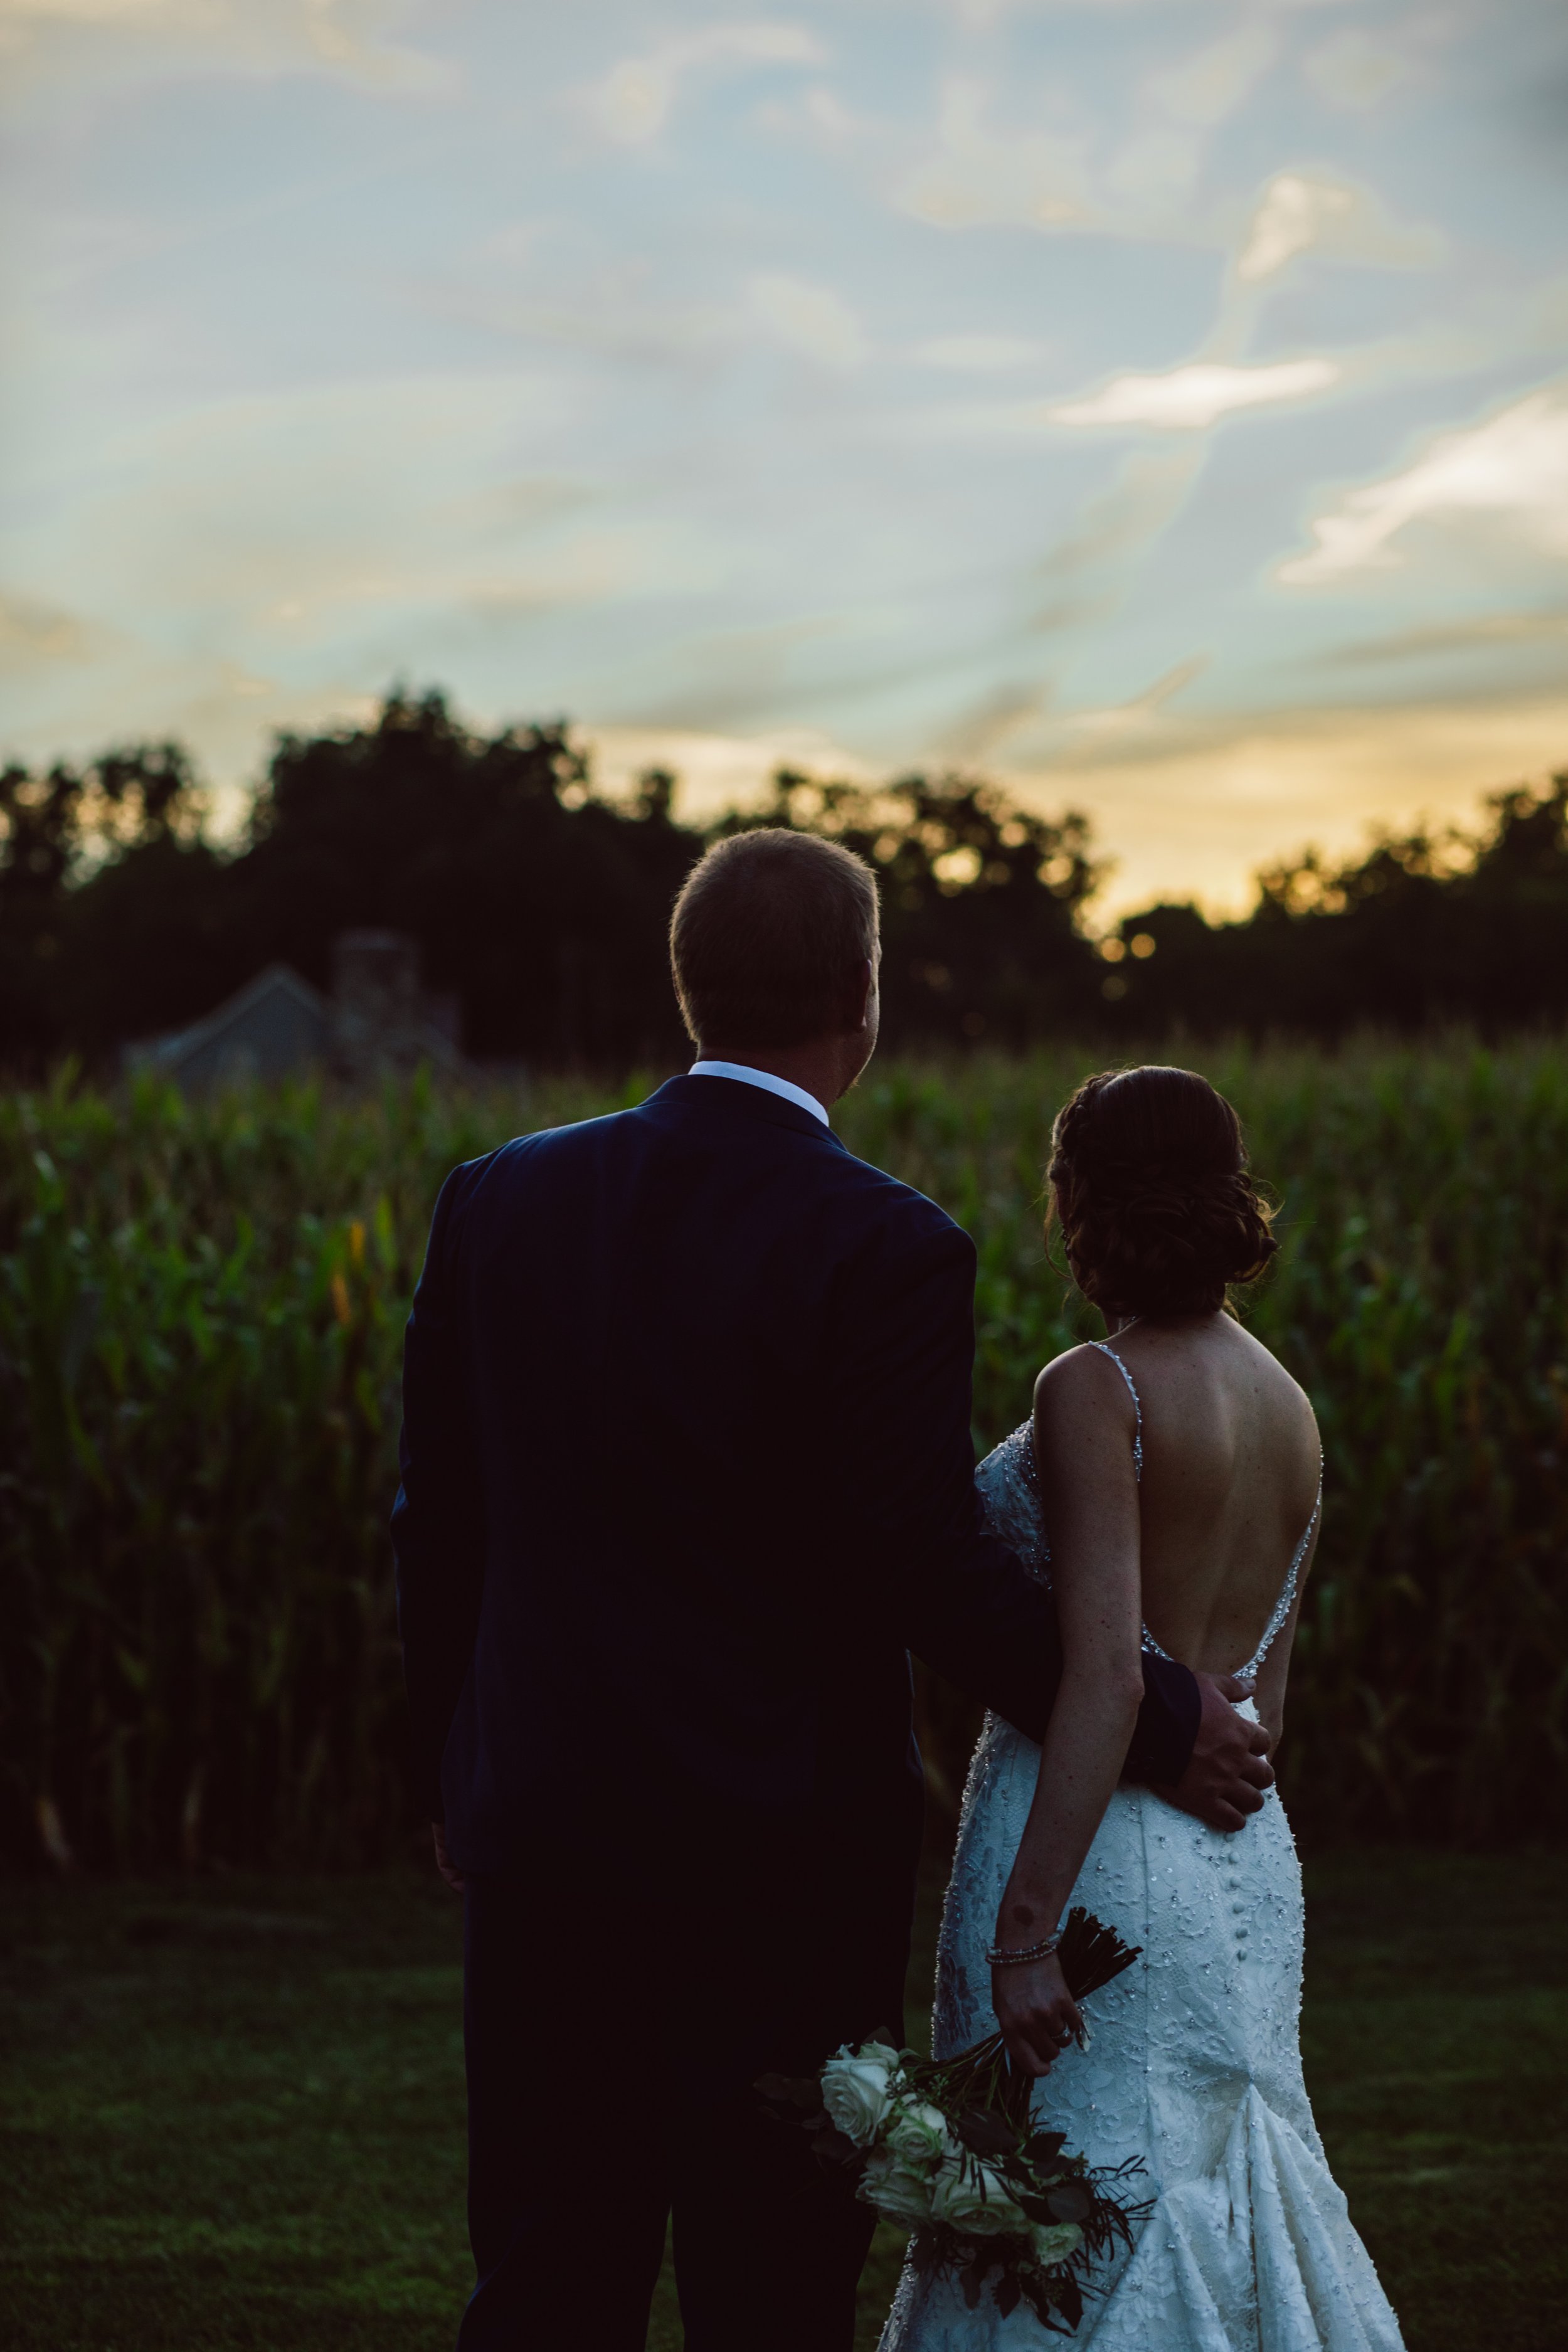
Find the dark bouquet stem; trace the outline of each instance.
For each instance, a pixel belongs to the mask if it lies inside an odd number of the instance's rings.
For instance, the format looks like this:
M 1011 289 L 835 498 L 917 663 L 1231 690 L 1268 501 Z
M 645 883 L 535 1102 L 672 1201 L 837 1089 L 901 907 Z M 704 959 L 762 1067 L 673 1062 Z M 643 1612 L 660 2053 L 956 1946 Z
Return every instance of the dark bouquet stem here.
M 1081 1906 L 1072 1907 L 1060 1935 L 1057 1956 L 1074 2001 L 1082 2002 L 1128 1968 L 1141 1956 L 1142 1947 L 1128 1948 L 1114 1930 L 1098 1920 Z

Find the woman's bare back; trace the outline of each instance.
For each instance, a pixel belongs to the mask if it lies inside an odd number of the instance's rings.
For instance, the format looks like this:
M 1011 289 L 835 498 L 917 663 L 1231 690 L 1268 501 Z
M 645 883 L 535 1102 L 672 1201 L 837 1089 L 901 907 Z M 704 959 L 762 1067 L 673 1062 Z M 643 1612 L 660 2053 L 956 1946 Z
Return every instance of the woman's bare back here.
M 1047 1379 L 1094 1383 L 1105 1411 L 1126 1427 L 1129 1446 L 1141 1442 L 1140 1516 L 1143 1620 L 1158 1647 L 1194 1669 L 1217 1675 L 1238 1674 L 1255 1657 L 1315 1513 L 1322 1464 L 1317 1426 L 1309 1399 L 1271 1354 L 1226 1313 L 1131 1324 L 1102 1347 L 1076 1349 L 1048 1368 Z M 1282 1669 L 1290 1636 L 1283 1627 L 1275 1645 Z

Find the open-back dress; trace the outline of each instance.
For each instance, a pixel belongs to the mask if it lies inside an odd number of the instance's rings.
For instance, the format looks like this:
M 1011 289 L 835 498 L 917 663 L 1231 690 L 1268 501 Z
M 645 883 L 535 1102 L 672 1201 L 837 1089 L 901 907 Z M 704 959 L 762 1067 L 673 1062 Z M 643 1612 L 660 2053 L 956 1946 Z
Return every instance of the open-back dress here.
M 1035 2111 L 1097 2168 L 1142 2161 L 1128 2192 L 1152 2200 L 1130 2252 L 1119 2251 L 1095 2274 L 1074 2344 L 1099 2352 L 1402 2352 L 1398 2324 L 1328 2167 L 1305 2090 L 1300 2048 L 1304 1909 L 1298 1854 L 1277 1790 L 1239 1833 L 1216 1832 L 1143 1789 L 1123 1784 L 1113 1795 L 1070 1896 L 1142 1950 L 1141 1959 L 1087 2004 L 1088 2048 L 1068 2047 L 1036 2088 Z M 987 1718 L 970 1769 L 939 1946 L 933 2054 L 946 2058 L 995 2031 L 986 1952 L 1036 1789 L 1041 1748 L 994 1715 Z M 957 2281 L 917 2273 L 906 2268 L 880 2352 L 1043 2352 L 1049 2337 L 1025 2304 L 1004 2317 L 988 2291 L 971 2311 Z M 987 1456 L 977 1475 L 994 1530 L 1046 1580 L 1049 1567 L 1029 1422 Z M 1257 1654 L 1243 1673 L 1251 1680 L 1289 1616 L 1316 1508 Z M 1134 1467 L 1142 1472 L 1142 1410 L 1131 1374 L 1111 1348 L 1096 1342 L 1119 1365 L 1139 1411 Z

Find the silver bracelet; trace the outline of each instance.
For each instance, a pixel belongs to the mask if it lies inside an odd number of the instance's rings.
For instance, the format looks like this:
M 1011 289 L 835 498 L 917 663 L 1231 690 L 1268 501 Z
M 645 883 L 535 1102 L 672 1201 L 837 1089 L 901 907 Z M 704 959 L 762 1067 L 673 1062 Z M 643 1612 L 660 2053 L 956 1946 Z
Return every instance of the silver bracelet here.
M 1010 1967 L 1034 1964 L 1054 1955 L 1059 1946 L 1059 1934 L 1052 1934 L 1025 1948 L 1008 1948 L 994 1946 L 987 1950 L 985 1956 L 986 1963 L 992 1967 Z

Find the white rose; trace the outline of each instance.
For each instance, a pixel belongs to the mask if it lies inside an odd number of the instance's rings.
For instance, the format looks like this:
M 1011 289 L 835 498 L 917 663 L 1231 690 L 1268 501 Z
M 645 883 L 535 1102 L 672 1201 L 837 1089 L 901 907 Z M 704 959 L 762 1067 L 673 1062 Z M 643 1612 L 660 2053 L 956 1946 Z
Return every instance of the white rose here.
M 931 2103 L 907 2097 L 893 2102 L 885 2119 L 884 2143 L 900 2164 L 910 2169 L 933 2169 L 946 2158 L 956 2158 L 958 2152 L 948 2133 L 947 2121 L 942 2110 Z
M 1020 2207 L 1012 2199 L 1003 2177 L 993 2168 L 970 2162 L 961 2169 L 956 2164 L 945 2169 L 937 2181 L 932 2199 L 932 2218 L 967 2234 L 1026 2233 L 1028 2225 Z
M 912 2228 L 932 2218 L 932 2190 L 930 2174 L 900 2163 L 889 2148 L 878 2148 L 866 2162 L 857 2194 L 893 2221 Z
M 844 2049 L 824 2066 L 820 2079 L 823 2103 L 834 2125 L 858 2147 L 870 2146 L 889 2104 L 891 2084 L 899 2070 L 899 2054 L 881 2044 L 868 2043 L 856 2055 Z
M 1044 2267 L 1049 2268 L 1066 2261 L 1077 2249 L 1082 2239 L 1082 2231 L 1077 2224 L 1065 2223 L 1050 2225 L 1032 2225 L 1029 2233 L 1035 2260 Z

